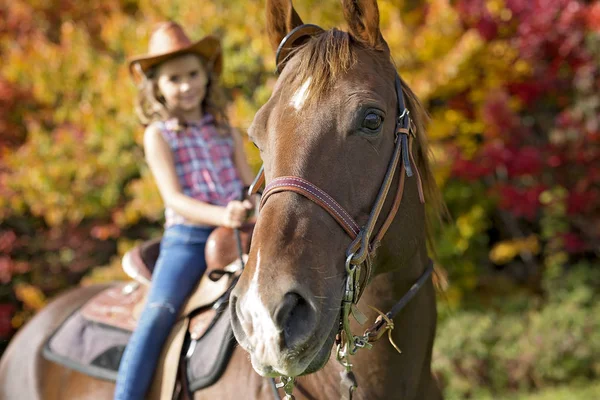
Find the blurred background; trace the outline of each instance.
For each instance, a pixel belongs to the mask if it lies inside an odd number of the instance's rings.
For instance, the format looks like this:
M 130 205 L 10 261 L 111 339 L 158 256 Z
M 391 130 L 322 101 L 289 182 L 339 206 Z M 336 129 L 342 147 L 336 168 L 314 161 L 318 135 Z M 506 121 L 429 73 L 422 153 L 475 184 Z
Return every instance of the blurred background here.
M 379 0 L 382 31 L 402 76 L 424 102 L 432 117 L 429 130 L 436 162 L 436 175 L 452 218 L 436 232 L 438 265 L 447 278 L 438 297 L 440 314 L 433 366 L 449 399 L 600 399 L 600 214 L 600 1 L 568 0 Z M 161 201 L 142 156 L 142 130 L 132 110 L 136 91 L 125 66 L 125 57 L 146 52 L 148 36 L 157 22 L 171 18 L 181 23 L 194 39 L 213 31 L 222 38 L 226 55 L 223 81 L 231 100 L 229 114 L 232 124 L 245 131 L 258 108 L 268 99 L 274 83 L 274 57 L 264 30 L 264 1 L 222 0 L 105 0 L 91 3 L 72 0 L 0 0 L 0 353 L 23 324 L 57 294 L 75 285 L 123 279 L 119 258 L 136 243 L 160 234 L 163 214 Z M 328 27 L 344 27 L 339 0 L 295 0 L 295 6 L 304 21 Z M 247 149 L 253 167 L 258 168 L 258 156 L 250 145 Z

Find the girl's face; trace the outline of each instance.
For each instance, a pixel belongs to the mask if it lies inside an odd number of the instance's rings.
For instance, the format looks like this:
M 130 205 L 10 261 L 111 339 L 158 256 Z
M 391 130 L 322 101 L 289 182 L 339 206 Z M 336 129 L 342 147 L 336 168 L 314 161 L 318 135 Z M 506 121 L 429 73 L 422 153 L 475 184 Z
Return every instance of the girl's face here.
M 206 95 L 206 90 L 208 81 L 208 77 L 204 67 L 198 58 L 194 55 L 188 54 L 166 61 L 159 66 L 158 70 L 157 79 L 158 91 L 164 98 L 168 110 L 174 112 L 188 112 L 197 110 Z

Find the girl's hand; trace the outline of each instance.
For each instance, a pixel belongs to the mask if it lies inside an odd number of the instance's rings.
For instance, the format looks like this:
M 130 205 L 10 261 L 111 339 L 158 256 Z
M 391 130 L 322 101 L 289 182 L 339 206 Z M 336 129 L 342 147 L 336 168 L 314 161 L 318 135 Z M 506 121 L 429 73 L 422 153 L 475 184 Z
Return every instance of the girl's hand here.
M 229 228 L 239 228 L 245 221 L 248 215 L 248 211 L 253 208 L 253 204 L 248 200 L 244 200 L 243 202 L 239 201 L 233 201 L 229 202 L 225 208 L 223 220 L 222 225 Z

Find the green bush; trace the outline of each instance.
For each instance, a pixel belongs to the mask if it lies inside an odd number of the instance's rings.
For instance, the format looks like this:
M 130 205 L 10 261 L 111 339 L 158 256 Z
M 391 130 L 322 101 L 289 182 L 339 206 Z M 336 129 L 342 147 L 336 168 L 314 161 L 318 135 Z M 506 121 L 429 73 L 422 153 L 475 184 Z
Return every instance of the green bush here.
M 479 398 L 485 395 L 496 394 L 509 390 L 521 392 L 561 384 L 579 379 L 591 379 L 600 377 L 600 325 L 599 280 L 598 266 L 580 265 L 575 267 L 568 273 L 550 277 L 544 281 L 548 296 L 535 302 L 528 296 L 523 298 L 520 311 L 515 305 L 515 299 L 510 300 L 512 312 L 461 311 L 447 317 L 440 323 L 434 354 L 434 369 L 449 398 Z

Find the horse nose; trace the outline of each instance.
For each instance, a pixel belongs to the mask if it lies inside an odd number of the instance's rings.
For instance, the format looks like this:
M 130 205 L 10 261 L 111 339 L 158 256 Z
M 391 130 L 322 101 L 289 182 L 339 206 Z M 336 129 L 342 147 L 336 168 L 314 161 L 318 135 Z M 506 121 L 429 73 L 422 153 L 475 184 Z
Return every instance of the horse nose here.
M 230 303 L 233 329 L 238 342 L 251 348 L 261 347 L 261 345 L 277 352 L 284 350 L 291 350 L 301 347 L 311 339 L 317 327 L 316 309 L 307 298 L 296 291 L 288 291 L 282 296 L 268 296 L 268 300 L 262 301 L 257 293 L 248 292 L 239 298 L 235 290 L 232 294 Z

